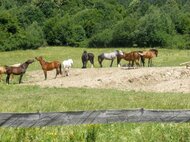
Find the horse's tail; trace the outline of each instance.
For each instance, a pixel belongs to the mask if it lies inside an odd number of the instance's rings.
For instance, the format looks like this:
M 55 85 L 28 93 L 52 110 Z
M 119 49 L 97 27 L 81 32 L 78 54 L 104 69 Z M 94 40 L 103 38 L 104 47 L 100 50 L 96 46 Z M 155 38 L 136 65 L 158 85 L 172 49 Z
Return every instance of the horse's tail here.
M 138 53 L 140 56 L 141 63 L 142 63 L 144 67 L 145 64 L 145 59 L 143 55 L 143 52 L 142 51 L 138 51 Z
M 61 76 L 62 74 L 62 66 L 60 62 L 59 68 Z

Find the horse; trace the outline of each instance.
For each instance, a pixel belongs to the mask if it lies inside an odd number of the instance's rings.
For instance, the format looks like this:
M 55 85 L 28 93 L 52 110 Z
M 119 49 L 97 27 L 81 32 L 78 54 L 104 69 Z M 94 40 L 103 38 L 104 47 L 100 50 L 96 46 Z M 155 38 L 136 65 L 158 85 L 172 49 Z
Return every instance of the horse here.
M 117 62 L 118 66 L 120 66 L 120 62 L 122 58 L 123 59 L 127 61 L 129 61 L 129 62 L 128 66 L 131 67 L 135 66 L 134 65 L 134 63 L 138 66 L 140 66 L 139 60 L 144 63 L 144 57 L 138 53 L 143 53 L 140 51 L 133 51 L 128 53 L 124 52 L 123 51 L 123 55 L 119 55 L 117 58 Z M 132 61 L 132 65 L 131 63 Z
M 158 50 L 153 48 L 147 51 L 143 51 L 142 53 L 138 53 L 145 58 L 149 59 L 148 60 L 148 67 L 152 66 L 152 58 L 159 56 L 158 55 Z M 143 66 L 145 66 L 145 62 L 144 61 Z
M 56 73 L 55 77 L 56 79 L 57 75 L 61 74 L 62 75 L 61 63 L 58 61 L 47 62 L 44 60 L 42 56 L 38 56 L 40 57 L 35 57 L 36 60 L 39 61 L 40 64 L 44 73 L 45 79 L 46 81 L 47 77 L 47 71 L 52 71 L 50 70 L 56 69 Z
M 62 63 L 64 71 L 67 77 L 68 75 L 69 77 L 69 71 L 73 64 L 73 60 L 71 59 L 67 59 L 69 60 L 64 60 Z
M 22 81 L 22 78 L 26 71 L 30 63 L 31 64 L 35 61 L 30 59 L 28 60 L 22 64 L 16 67 L 10 66 L 5 66 L 6 70 L 7 77 L 6 78 L 6 83 L 10 84 L 9 83 L 10 76 L 11 74 L 16 75 L 20 75 L 19 81 L 19 85 Z
M 87 51 L 84 51 L 81 58 L 82 60 L 82 64 L 83 64 L 82 68 L 86 68 L 86 67 L 88 60 L 90 61 L 92 69 L 94 66 L 94 54 L 92 53 L 87 53 Z
M 0 69 L 0 81 L 2 81 L 2 74 L 6 74 L 6 67 L 5 66 L 1 66 Z M 9 65 L 12 67 L 17 67 L 21 65 L 21 63 L 16 63 L 18 64 Z M 11 80 L 14 78 L 13 73 L 11 76 Z
M 102 63 L 104 59 L 111 60 L 110 68 L 111 67 L 112 67 L 113 62 L 116 57 L 124 55 L 122 54 L 124 53 L 120 50 L 115 50 L 114 52 L 108 53 L 103 53 L 98 56 L 98 61 L 100 65 L 100 67 L 104 67 L 102 65 Z

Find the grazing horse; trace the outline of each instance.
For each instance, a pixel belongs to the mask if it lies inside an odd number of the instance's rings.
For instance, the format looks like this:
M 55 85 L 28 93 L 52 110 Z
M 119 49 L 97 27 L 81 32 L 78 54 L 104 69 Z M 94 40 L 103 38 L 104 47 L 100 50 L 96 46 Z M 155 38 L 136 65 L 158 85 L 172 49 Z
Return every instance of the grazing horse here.
M 108 53 L 103 53 L 98 56 L 98 61 L 100 65 L 100 67 L 102 67 L 102 63 L 104 59 L 111 60 L 110 68 L 111 67 L 112 67 L 113 62 L 116 57 L 124 55 L 122 54 L 124 53 L 120 50 L 115 50 L 114 52 Z
M 142 53 L 138 53 L 145 58 L 149 59 L 148 60 L 148 67 L 152 66 L 152 58 L 159 56 L 158 55 L 158 50 L 153 48 L 154 49 L 147 50 L 149 51 L 143 51 Z M 145 62 L 144 61 L 143 66 L 145 66 Z
M 91 65 L 91 67 L 94 67 L 94 54 L 92 53 L 87 53 L 87 51 L 84 51 L 81 58 L 82 60 L 82 64 L 83 64 L 82 68 L 86 68 L 86 67 L 88 60 L 90 61 Z
M 122 58 L 123 59 L 127 61 L 129 61 L 129 62 L 128 66 L 131 67 L 135 66 L 134 65 L 134 63 L 138 66 L 140 66 L 139 61 L 140 59 L 144 64 L 144 57 L 138 53 L 143 53 L 140 51 L 133 51 L 129 53 L 123 52 L 123 55 L 118 56 L 117 58 L 117 62 L 118 66 L 120 66 L 120 62 Z M 132 65 L 131 63 L 132 61 Z
M 62 62 L 64 73 L 65 71 L 66 76 L 69 76 L 69 71 L 73 64 L 73 60 L 71 59 L 67 59 L 69 60 L 65 60 Z
M 6 83 L 10 84 L 9 83 L 9 79 L 11 74 L 16 75 L 20 75 L 19 84 L 21 83 L 23 75 L 24 75 L 28 67 L 28 65 L 33 63 L 35 61 L 33 60 L 28 60 L 22 64 L 21 65 L 16 67 L 10 66 L 6 66 L 5 69 L 6 67 L 6 72 L 7 76 L 6 79 Z
M 47 71 L 52 71 L 50 70 L 56 69 L 56 72 L 55 79 L 59 73 L 60 74 L 62 75 L 61 63 L 58 61 L 47 62 L 44 60 L 43 60 L 42 56 L 38 56 L 40 57 L 35 57 L 36 60 L 39 61 L 39 62 L 41 65 L 43 72 L 44 72 L 45 80 L 47 79 Z

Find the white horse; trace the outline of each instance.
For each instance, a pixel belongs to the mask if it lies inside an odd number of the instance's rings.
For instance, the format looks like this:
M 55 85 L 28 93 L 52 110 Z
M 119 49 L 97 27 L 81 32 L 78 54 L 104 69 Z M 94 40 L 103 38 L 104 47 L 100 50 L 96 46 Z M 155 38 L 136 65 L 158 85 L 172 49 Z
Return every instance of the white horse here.
M 69 60 L 65 60 L 62 62 L 63 68 L 63 72 L 65 72 L 66 76 L 69 76 L 69 71 L 73 64 L 73 60 L 71 59 L 67 59 Z
M 98 61 L 100 65 L 100 67 L 102 67 L 102 63 L 104 59 L 111 60 L 110 68 L 111 67 L 112 67 L 113 62 L 115 58 L 119 56 L 123 56 L 123 52 L 120 50 L 115 50 L 114 52 L 108 53 L 103 53 L 98 56 Z

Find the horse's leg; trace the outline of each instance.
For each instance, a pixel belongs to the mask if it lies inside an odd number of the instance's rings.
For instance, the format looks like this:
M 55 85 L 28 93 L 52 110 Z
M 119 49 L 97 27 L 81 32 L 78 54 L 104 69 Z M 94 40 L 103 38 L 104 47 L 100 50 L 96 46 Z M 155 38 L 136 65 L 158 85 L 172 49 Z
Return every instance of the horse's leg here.
M 47 78 L 47 72 L 48 71 L 44 70 L 45 81 Z
M 55 80 L 56 78 L 59 73 L 58 67 L 57 69 L 56 67 L 56 71 Z
M 85 61 L 84 65 L 86 65 L 83 67 L 87 68 L 87 62 L 89 61 Z
M 100 65 L 100 67 L 104 67 L 102 65 L 102 63 L 104 59 L 100 56 L 98 56 L 98 61 Z
M 117 66 L 120 67 L 121 65 L 120 64 L 121 58 L 117 57 Z
M 110 66 L 111 68 L 114 60 L 115 59 L 112 59 L 111 62 Z
M 62 74 L 62 67 L 60 63 L 59 69 L 61 76 Z
M 14 75 L 12 73 L 11 78 L 12 81 L 14 79 Z
M 145 60 L 144 56 L 140 55 L 140 66 L 143 66 L 144 68 L 145 64 Z
M 102 63 L 104 59 L 100 59 L 98 60 L 101 68 L 103 67 Z
M 103 67 L 102 63 L 103 61 L 103 59 L 101 59 L 100 63 L 100 67 Z
M 151 68 L 153 66 L 152 59 L 151 60 Z
M 93 58 L 90 60 L 91 64 L 91 68 L 95 67 L 94 66 L 94 58 Z
M 81 68 L 86 68 L 87 62 L 88 61 L 83 61 L 83 67 Z
M 148 67 L 150 67 L 150 57 L 148 60 Z
M 134 67 L 134 62 L 136 61 L 132 60 L 132 64 L 131 67 Z
M 140 60 L 135 60 L 135 63 L 138 68 L 140 66 L 139 61 Z
M 24 74 L 21 74 L 19 80 L 19 85 L 22 81 L 22 78 Z
M 6 81 L 7 84 L 9 84 L 9 82 L 10 74 L 7 74 Z

